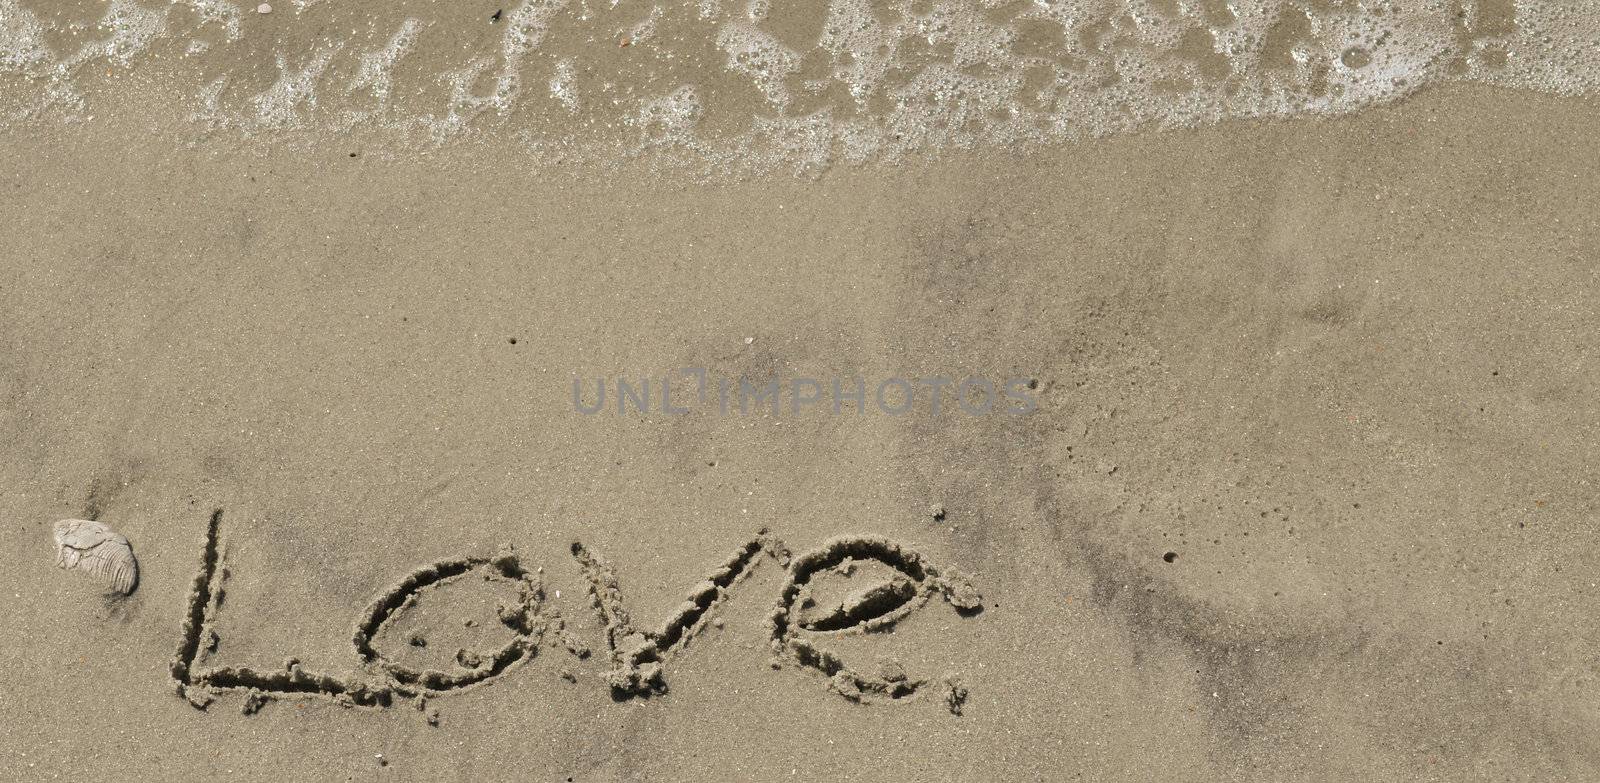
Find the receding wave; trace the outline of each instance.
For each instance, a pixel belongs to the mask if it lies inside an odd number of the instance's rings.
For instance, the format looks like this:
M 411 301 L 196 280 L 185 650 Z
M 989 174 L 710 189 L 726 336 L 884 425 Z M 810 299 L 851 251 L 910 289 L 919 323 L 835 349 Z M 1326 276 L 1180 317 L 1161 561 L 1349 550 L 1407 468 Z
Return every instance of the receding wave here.
M 658 4 L 633 0 L 524 0 L 520 3 L 346 2 L 339 0 L 284 0 L 266 5 L 213 0 L 0 0 L 0 119 L 7 123 L 86 121 L 135 92 L 148 108 L 205 130 L 260 140 L 375 129 L 421 145 L 486 134 L 515 144 L 540 161 L 597 161 L 640 157 L 747 168 L 806 167 L 897 158 L 937 149 L 1043 144 L 1154 127 L 1188 127 L 1230 119 L 1342 113 L 1402 97 L 1427 84 L 1464 80 L 1567 94 L 1593 94 L 1600 80 L 1600 3 L 1494 0 L 1365 1 L 1286 0 L 705 0 Z

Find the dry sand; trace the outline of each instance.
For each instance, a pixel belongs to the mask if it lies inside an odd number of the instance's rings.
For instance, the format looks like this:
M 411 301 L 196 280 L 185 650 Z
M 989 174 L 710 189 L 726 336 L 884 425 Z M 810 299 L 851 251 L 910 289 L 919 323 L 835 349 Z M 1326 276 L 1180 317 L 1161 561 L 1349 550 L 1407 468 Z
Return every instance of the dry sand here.
M 545 174 L 516 151 L 472 143 L 401 158 L 346 144 L 181 147 L 110 121 L 61 130 L 19 125 L 0 138 L 0 550 L 4 555 L 0 776 L 9 780 L 864 780 L 1600 780 L 1596 518 L 1600 103 L 1459 84 L 1341 118 L 1241 123 L 1065 144 L 1024 154 L 993 151 L 705 185 L 632 167 Z M 764 413 L 576 412 L 572 378 L 656 377 L 695 367 L 725 378 L 1036 378 L 1038 409 L 1028 415 Z M 874 683 L 904 684 L 907 698 L 857 693 L 806 662 L 805 647 L 773 644 L 772 614 L 788 578 L 775 552 L 798 557 L 838 535 L 913 549 L 930 566 L 901 620 L 871 634 L 792 631 Z M 454 650 L 507 641 L 495 605 L 510 605 L 514 659 L 477 686 L 414 699 L 384 685 L 370 707 L 314 693 L 256 696 L 216 672 L 384 683 L 351 640 L 386 590 L 396 617 L 375 639 L 382 660 L 451 670 Z M 90 579 L 53 568 L 52 524 L 66 517 L 101 519 L 129 538 L 142 568 L 134 595 L 109 601 Z M 698 618 L 663 654 L 658 683 L 618 682 L 606 626 L 622 606 L 640 631 Z M 478 581 L 489 565 L 400 607 L 406 576 L 439 561 L 492 556 L 508 544 L 543 593 L 517 616 L 519 576 Z M 870 561 L 831 578 L 873 613 L 894 573 Z M 198 628 L 184 629 L 215 512 L 220 520 Z M 186 700 L 169 668 L 189 633 L 194 661 Z M 684 610 L 685 596 L 730 561 L 711 597 Z M 606 608 L 595 612 L 585 574 L 600 574 Z

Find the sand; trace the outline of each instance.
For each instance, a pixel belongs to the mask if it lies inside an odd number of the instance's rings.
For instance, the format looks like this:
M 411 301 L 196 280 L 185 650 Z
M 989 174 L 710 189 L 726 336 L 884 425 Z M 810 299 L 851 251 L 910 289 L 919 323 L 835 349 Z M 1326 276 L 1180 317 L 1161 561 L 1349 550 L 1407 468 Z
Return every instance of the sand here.
M 1579 780 L 1600 778 L 1594 545 L 1600 225 L 1600 102 L 1458 83 L 1340 117 L 1244 122 L 854 166 L 705 183 L 636 165 L 551 172 L 496 143 L 450 144 L 413 155 L 346 141 L 266 146 L 146 135 L 133 106 L 81 126 L 9 126 L 0 141 L 0 550 L 4 572 L 0 777 L 18 780 L 896 780 Z M 1031 412 L 932 410 L 925 386 L 909 412 L 792 407 L 796 379 L 1021 379 Z M 781 380 L 779 406 L 724 410 L 698 396 L 583 414 L 573 382 L 665 380 L 687 367 L 719 379 Z M 111 600 L 91 578 L 54 568 L 54 522 L 96 518 L 129 538 L 141 570 L 133 595 Z M 400 684 L 382 666 L 474 679 Z

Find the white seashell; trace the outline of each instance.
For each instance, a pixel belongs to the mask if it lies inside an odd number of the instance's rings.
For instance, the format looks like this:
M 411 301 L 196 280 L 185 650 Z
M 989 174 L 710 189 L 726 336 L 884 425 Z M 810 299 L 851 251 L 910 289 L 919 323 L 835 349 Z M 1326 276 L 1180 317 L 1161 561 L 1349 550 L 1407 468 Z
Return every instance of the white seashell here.
M 111 590 L 123 594 L 130 594 L 138 583 L 137 563 L 128 540 L 104 524 L 88 520 L 68 519 L 57 522 L 54 528 L 54 539 L 57 546 L 57 566 L 66 569 L 78 570 L 96 577 Z

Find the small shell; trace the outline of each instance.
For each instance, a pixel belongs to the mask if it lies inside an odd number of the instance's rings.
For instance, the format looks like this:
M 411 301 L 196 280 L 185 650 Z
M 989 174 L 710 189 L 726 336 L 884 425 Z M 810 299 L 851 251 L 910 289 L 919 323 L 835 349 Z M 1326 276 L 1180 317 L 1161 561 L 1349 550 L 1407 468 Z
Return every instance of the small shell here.
M 97 578 L 111 590 L 123 594 L 130 594 L 138 583 L 137 563 L 128 540 L 104 524 L 87 520 L 68 519 L 57 522 L 54 528 L 54 539 L 57 546 L 57 567 L 82 571 Z

